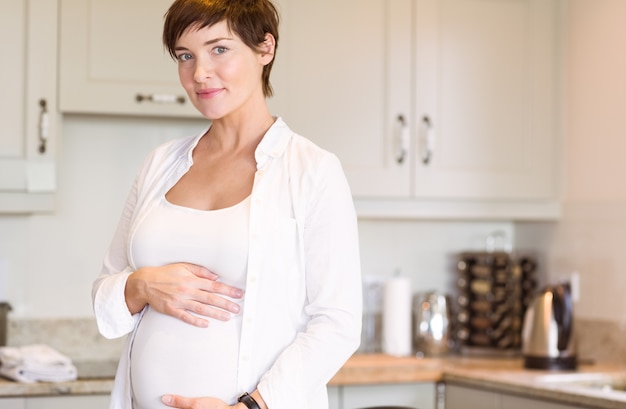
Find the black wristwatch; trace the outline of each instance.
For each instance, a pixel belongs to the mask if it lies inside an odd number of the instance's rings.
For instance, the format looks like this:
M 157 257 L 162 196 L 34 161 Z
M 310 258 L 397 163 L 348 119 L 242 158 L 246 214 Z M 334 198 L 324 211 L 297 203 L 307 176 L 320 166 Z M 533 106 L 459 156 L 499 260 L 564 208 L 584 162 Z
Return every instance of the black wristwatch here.
M 246 392 L 246 393 L 242 394 L 238 399 L 238 401 L 242 403 L 249 409 L 261 409 L 261 408 L 254 398 Z

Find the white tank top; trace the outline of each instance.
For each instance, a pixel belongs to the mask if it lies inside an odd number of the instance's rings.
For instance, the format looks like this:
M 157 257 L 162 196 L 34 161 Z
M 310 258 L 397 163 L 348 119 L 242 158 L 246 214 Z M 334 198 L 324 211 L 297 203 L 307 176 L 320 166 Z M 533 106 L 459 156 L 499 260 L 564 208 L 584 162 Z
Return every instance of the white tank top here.
M 158 312 L 148 307 L 139 323 L 131 349 L 130 356 L 131 383 L 133 394 L 133 408 L 138 409 L 168 408 L 159 401 L 163 394 L 177 394 L 189 397 L 207 396 L 220 398 L 229 404 L 235 404 L 237 395 L 237 367 L 241 329 L 241 312 L 225 322 L 211 319 L 208 328 L 199 328 Z M 180 262 L 194 263 L 205 267 L 219 275 L 222 282 L 244 289 L 246 276 L 248 247 L 249 198 L 232 207 L 211 211 L 204 211 L 173 205 L 163 198 L 139 225 L 131 246 L 131 252 L 137 268 L 148 266 L 158 266 Z

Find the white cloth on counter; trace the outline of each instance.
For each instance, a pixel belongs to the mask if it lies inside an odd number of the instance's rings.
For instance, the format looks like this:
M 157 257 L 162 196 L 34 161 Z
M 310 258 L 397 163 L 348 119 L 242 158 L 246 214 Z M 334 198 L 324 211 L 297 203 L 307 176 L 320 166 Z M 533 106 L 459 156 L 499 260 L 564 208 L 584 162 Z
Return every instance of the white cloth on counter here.
M 54 382 L 72 381 L 77 379 L 77 370 L 70 358 L 62 354 L 50 346 L 41 344 L 36 344 L 19 347 L 0 347 L 0 375 L 19 382 L 30 383 L 39 381 Z

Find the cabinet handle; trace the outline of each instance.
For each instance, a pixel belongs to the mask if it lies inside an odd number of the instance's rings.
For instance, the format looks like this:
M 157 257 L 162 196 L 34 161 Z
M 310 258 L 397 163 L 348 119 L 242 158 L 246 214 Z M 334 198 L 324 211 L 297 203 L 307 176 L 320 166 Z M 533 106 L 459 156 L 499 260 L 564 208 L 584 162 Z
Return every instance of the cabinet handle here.
M 135 98 L 137 102 L 141 103 L 145 101 L 150 102 L 167 104 L 172 103 L 184 104 L 186 100 L 184 96 L 179 96 L 168 94 L 148 94 L 150 95 L 137 94 Z
M 406 158 L 407 153 L 408 149 L 410 133 L 409 135 L 409 128 L 403 115 L 399 114 L 396 120 L 397 129 L 396 131 L 397 139 L 396 160 L 398 164 L 402 164 Z
M 435 137 L 434 128 L 430 119 L 428 116 L 424 116 L 421 125 L 420 129 L 421 153 L 421 157 L 423 164 L 428 165 L 432 159 L 435 145 Z
M 39 114 L 38 131 L 38 135 L 39 145 L 38 150 L 40 154 L 45 154 L 47 147 L 47 142 L 49 134 L 49 115 L 47 105 L 47 101 L 44 99 L 40 99 L 39 102 L 40 110 Z

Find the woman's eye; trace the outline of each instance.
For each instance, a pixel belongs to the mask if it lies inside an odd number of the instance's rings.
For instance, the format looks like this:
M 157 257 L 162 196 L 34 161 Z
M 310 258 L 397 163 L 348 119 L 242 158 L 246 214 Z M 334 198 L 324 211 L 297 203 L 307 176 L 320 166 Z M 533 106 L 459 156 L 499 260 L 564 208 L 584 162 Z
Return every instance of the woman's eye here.
M 190 54 L 186 53 L 185 53 L 178 55 L 178 60 L 182 62 L 190 60 L 192 58 Z
M 222 54 L 226 52 L 228 48 L 219 46 L 214 48 L 214 52 L 217 54 Z

